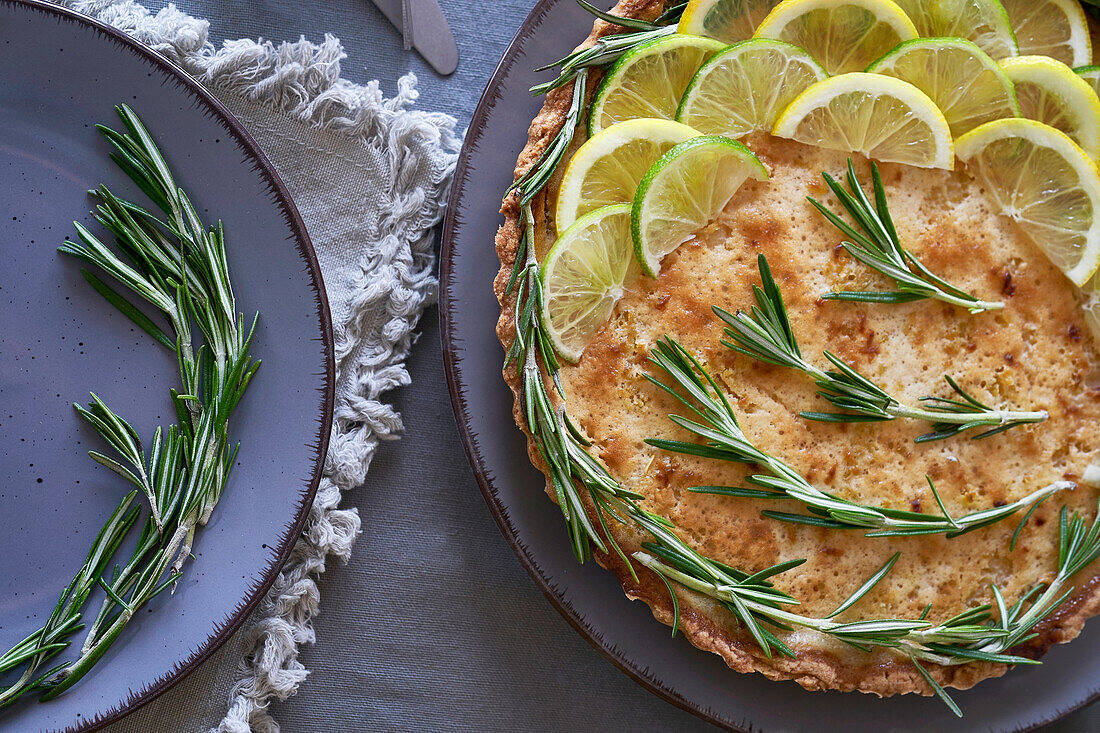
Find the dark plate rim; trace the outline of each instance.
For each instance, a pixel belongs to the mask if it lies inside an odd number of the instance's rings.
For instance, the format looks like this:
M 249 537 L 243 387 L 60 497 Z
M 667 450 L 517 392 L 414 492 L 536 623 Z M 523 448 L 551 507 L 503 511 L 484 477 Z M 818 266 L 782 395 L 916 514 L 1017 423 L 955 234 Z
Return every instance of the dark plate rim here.
M 455 313 L 453 258 L 456 228 L 461 226 L 461 201 L 469 183 L 469 164 L 475 154 L 480 133 L 500 97 L 503 78 L 517 61 L 524 60 L 518 48 L 536 30 L 534 26 L 559 0 L 538 0 L 515 33 L 490 77 L 473 113 L 455 169 L 450 199 L 444 222 L 441 244 L 439 314 L 445 375 L 453 411 L 461 440 L 483 498 L 502 534 L 526 571 L 547 599 L 577 633 L 597 651 L 635 682 L 658 697 L 716 726 L 738 733 L 752 733 L 713 714 L 711 710 L 684 695 L 661 680 L 647 675 L 645 666 L 599 640 L 586 623 L 583 614 L 566 600 L 543 574 L 537 561 L 520 541 L 478 446 L 463 393 L 460 359 L 464 346 L 454 339 L 452 319 Z M 1100 687 L 1081 702 L 1020 730 L 1033 731 L 1100 700 Z M 507 388 L 501 377 L 501 390 Z
M 293 520 L 288 526 L 275 551 L 274 559 L 263 571 L 260 582 L 253 587 L 231 615 L 175 669 L 136 692 L 132 692 L 122 706 L 65 728 L 65 733 L 79 733 L 98 729 L 125 716 L 150 702 L 185 677 L 209 657 L 234 633 L 266 594 L 284 565 L 303 528 L 320 481 L 331 430 L 335 395 L 334 335 L 328 301 L 319 262 L 304 223 L 286 186 L 278 175 L 273 165 L 244 127 L 221 102 L 176 64 L 118 30 L 91 17 L 39 0 L 1 0 L 5 4 L 26 7 L 59 20 L 83 25 L 112 41 L 127 48 L 145 61 L 173 78 L 211 115 L 225 127 L 248 157 L 254 162 L 257 172 L 271 189 L 277 206 L 292 231 L 298 251 L 307 264 L 315 294 L 325 356 L 325 368 L 321 390 L 319 432 L 313 446 L 316 452 L 314 472 L 303 492 Z

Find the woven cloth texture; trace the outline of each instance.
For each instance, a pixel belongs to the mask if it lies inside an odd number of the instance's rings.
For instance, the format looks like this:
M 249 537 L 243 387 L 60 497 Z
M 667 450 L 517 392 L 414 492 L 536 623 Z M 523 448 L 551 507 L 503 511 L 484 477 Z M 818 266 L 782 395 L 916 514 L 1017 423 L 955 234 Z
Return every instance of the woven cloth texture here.
M 405 366 L 419 316 L 436 298 L 432 228 L 440 221 L 459 146 L 453 117 L 412 109 L 418 95 L 412 73 L 399 79 L 394 97 L 386 99 L 378 82 L 358 86 L 340 78 L 341 44 L 329 34 L 322 43 L 232 40 L 216 48 L 208 40 L 209 22 L 189 16 L 171 5 L 154 14 L 131 0 L 86 0 L 60 3 L 118 28 L 177 63 L 210 90 L 236 115 L 271 159 L 296 202 L 318 254 L 333 318 L 337 378 L 334 423 L 323 477 L 302 536 L 268 594 L 238 632 L 211 659 L 170 692 L 110 728 L 114 732 L 161 730 L 165 720 L 194 721 L 184 726 L 230 732 L 279 730 L 267 707 L 292 695 L 309 672 L 298 660 L 299 646 L 315 640 L 311 622 L 321 603 L 316 581 L 331 559 L 347 560 L 361 525 L 357 510 L 339 508 L 342 493 L 362 484 L 379 441 L 395 440 L 403 429 L 399 414 L 385 400 L 386 392 L 410 382 Z

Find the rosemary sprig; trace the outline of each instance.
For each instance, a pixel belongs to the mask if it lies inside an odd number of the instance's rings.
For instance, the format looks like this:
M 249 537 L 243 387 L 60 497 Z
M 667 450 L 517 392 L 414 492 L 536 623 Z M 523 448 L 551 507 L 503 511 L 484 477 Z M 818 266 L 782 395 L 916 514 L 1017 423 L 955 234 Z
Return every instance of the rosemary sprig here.
M 682 3 L 672 6 L 653 22 L 611 15 L 599 10 L 584 0 L 576 0 L 584 9 L 596 17 L 619 26 L 630 29 L 635 32 L 609 35 L 598 39 L 593 46 L 575 51 L 560 60 L 535 69 L 541 71 L 558 67 L 559 73 L 555 79 L 532 87 L 530 91 L 535 95 L 541 95 L 567 84 L 575 78 L 581 71 L 589 68 L 607 66 L 615 61 L 628 51 L 640 45 L 676 33 L 676 24 L 687 3 Z
M 941 533 L 950 538 L 990 525 L 1038 503 L 1054 493 L 1076 487 L 1071 481 L 1056 481 L 1013 503 L 957 517 L 950 515 L 930 478 L 927 482 L 941 511 L 941 516 L 857 504 L 816 488 L 791 466 L 779 458 L 756 447 L 744 434 L 739 426 L 735 412 L 713 378 L 690 352 L 667 335 L 653 349 L 651 361 L 670 378 L 671 384 L 645 374 L 648 380 L 672 396 L 691 412 L 691 418 L 670 414 L 671 421 L 703 439 L 703 443 L 651 438 L 646 443 L 665 450 L 763 468 L 767 473 L 748 476 L 747 482 L 758 488 L 709 486 L 695 487 L 692 491 L 738 497 L 765 499 L 788 498 L 804 504 L 810 513 L 798 514 L 765 510 L 764 515 L 777 520 L 836 529 L 866 529 L 868 537 L 912 536 Z
M 735 612 L 750 631 L 765 621 L 779 628 L 799 627 L 815 630 L 860 649 L 887 648 L 911 660 L 933 690 L 961 718 L 962 712 L 919 662 L 925 662 L 947 666 L 979 661 L 1009 664 L 1037 664 L 1041 662 L 1009 653 L 1013 648 L 1035 637 L 1034 628 L 1054 613 L 1071 595 L 1073 587 L 1065 587 L 1073 575 L 1100 557 L 1100 517 L 1089 526 L 1082 515 L 1063 506 L 1060 517 L 1058 570 L 1051 583 L 1036 585 L 1009 608 L 997 586 L 991 586 L 994 603 L 970 608 L 939 624 L 928 621 L 929 606 L 918 619 L 892 619 L 840 622 L 830 620 L 869 592 L 886 575 L 897 558 L 896 554 L 834 612 L 822 618 L 807 617 L 780 607 L 783 594 L 769 587 L 758 599 L 743 591 L 739 584 L 749 584 L 730 575 L 726 569 L 676 541 L 674 550 L 656 544 L 632 556 L 665 580 L 714 598 Z
M 93 543 L 86 563 L 63 594 L 47 623 L 0 657 L 0 671 L 26 665 L 17 682 L 0 691 L 0 708 L 31 692 L 48 701 L 78 682 L 114 643 L 139 609 L 177 582 L 199 527 L 206 525 L 226 484 L 238 447 L 229 441 L 229 418 L 259 366 L 249 355 L 256 320 L 248 330 L 236 308 L 227 266 L 224 236 L 221 226 L 207 227 L 171 174 L 168 164 L 136 114 L 126 105 L 117 108 L 126 132 L 97 126 L 114 149 L 113 160 L 162 213 L 160 217 L 102 187 L 92 193 L 99 200 L 94 217 L 114 236 L 119 255 L 77 222 L 78 242 L 67 240 L 58 250 L 92 264 L 164 315 L 171 337 L 119 292 L 90 272 L 83 273 L 91 285 L 133 322 L 175 352 L 183 391 L 170 390 L 179 424 L 155 432 L 147 452 L 133 427 L 94 394 L 88 407 L 75 407 L 95 428 L 117 456 L 91 451 L 90 456 L 137 487 L 125 497 Z M 68 647 L 72 635 L 83 629 L 82 616 L 90 592 L 98 585 L 106 594 L 75 658 L 43 673 L 43 663 Z M 124 537 L 137 522 L 140 511 L 133 503 L 140 492 L 151 506 L 129 558 L 106 573 Z
M 624 53 L 641 44 L 672 33 L 685 4 L 673 6 L 654 22 L 612 16 L 581 0 L 577 1 L 594 16 L 637 32 L 606 36 L 589 49 L 580 50 L 539 70 L 559 67 L 559 76 L 553 81 L 531 88 L 536 95 L 573 83 L 571 101 L 562 127 L 532 166 L 511 185 L 506 193 L 515 195 L 520 211 L 520 234 L 515 261 L 504 293 L 515 296 L 515 338 L 505 360 L 505 370 L 514 366 L 520 378 L 524 415 L 539 454 L 546 464 L 557 502 L 565 518 L 573 552 L 581 563 L 590 557 L 592 545 L 602 552 L 616 552 L 633 572 L 633 567 L 608 529 L 608 521 L 624 522 L 639 495 L 622 488 L 587 450 L 590 444 L 568 417 L 559 377 L 559 365 L 552 344 L 544 331 L 540 318 L 543 296 L 535 250 L 535 219 L 531 203 L 549 182 L 568 151 L 586 108 L 589 70 L 611 64 Z M 596 522 L 591 521 L 585 509 L 586 498 L 595 509 Z M 552 383 L 560 401 L 556 406 L 546 382 Z
M 115 552 L 139 516 L 140 508 L 132 506 L 139 493 L 135 489 L 125 496 L 99 532 L 90 549 L 84 564 L 60 597 L 48 620 L 38 629 L 0 656 L 0 674 L 24 665 L 23 671 L 18 679 L 5 688 L 0 688 L 0 708 L 9 706 L 24 694 L 41 691 L 47 686 L 47 680 L 62 670 L 65 664 L 42 671 L 43 665 L 68 647 L 70 637 L 84 628 L 81 622 L 82 610 L 88 596 L 100 583 L 103 575 Z
M 1002 309 L 1005 303 L 984 301 L 950 284 L 930 271 L 919 259 L 901 245 L 889 211 L 878 166 L 872 161 L 872 183 L 875 201 L 872 205 L 857 179 L 852 161 L 848 159 L 847 190 L 828 173 L 822 173 L 825 182 L 858 227 L 858 231 L 813 197 L 807 198 L 830 222 L 851 239 L 841 245 L 853 258 L 893 280 L 897 287 L 897 291 L 847 291 L 826 293 L 822 297 L 826 299 L 883 303 L 901 303 L 930 298 L 968 309 L 972 313 Z
M 763 286 L 752 286 L 756 303 L 749 312 L 742 311 L 732 314 L 714 305 L 713 311 L 726 325 L 724 332 L 732 341 L 721 341 L 729 348 L 761 361 L 802 371 L 814 380 L 821 396 L 842 412 L 800 412 L 804 418 L 828 422 L 853 422 L 886 421 L 902 418 L 931 422 L 932 431 L 916 438 L 918 443 L 948 438 L 975 428 L 984 429 L 974 439 L 986 438 L 1021 425 L 1045 421 L 1049 414 L 1045 411 L 1019 411 L 998 409 L 984 403 L 963 389 L 948 375 L 945 380 L 956 396 L 950 398 L 922 397 L 920 406 L 905 405 L 829 351 L 822 352 L 835 370 L 824 371 L 803 358 L 792 329 L 782 295 L 773 278 L 765 256 L 761 253 L 757 260 Z
M 515 192 L 521 212 L 521 230 L 515 263 L 506 288 L 507 295 L 515 291 L 515 338 L 505 360 L 505 370 L 514 364 L 520 378 L 525 418 L 540 455 L 546 464 L 558 505 L 565 518 L 574 555 L 582 562 L 590 558 L 593 545 L 603 552 L 615 551 L 629 567 L 629 562 L 607 527 L 608 520 L 625 521 L 621 513 L 624 501 L 642 497 L 622 488 L 586 450 L 590 444 L 573 424 L 565 410 L 563 390 L 558 379 L 559 365 L 552 344 L 543 329 L 541 317 L 543 295 L 535 251 L 535 223 L 531 203 L 546 184 L 565 155 L 584 110 L 588 69 L 581 69 L 575 77 L 571 105 L 562 128 L 535 164 L 513 184 L 510 192 Z M 557 406 L 548 390 L 544 368 L 561 399 Z M 586 511 L 585 497 L 593 504 L 597 521 L 593 522 Z

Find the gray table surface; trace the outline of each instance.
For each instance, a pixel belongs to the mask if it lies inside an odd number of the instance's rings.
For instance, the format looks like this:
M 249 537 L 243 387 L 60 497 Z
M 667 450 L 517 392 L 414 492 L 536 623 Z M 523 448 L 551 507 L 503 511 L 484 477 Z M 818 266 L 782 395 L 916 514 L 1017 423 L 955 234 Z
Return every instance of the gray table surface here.
M 420 339 L 408 364 L 413 383 L 393 396 L 408 428 L 402 440 L 381 446 L 364 486 L 346 495 L 345 504 L 359 507 L 364 531 L 347 566 L 331 566 L 321 581 L 321 614 L 316 620 L 317 644 L 303 649 L 302 660 L 312 672 L 295 697 L 273 708 L 285 731 L 402 730 L 539 731 L 715 730 L 710 726 L 648 693 L 607 662 L 558 615 L 522 569 L 485 507 L 456 432 L 444 378 L 436 308 L 423 317 Z M 347 52 L 342 75 L 355 83 L 378 79 L 386 96 L 394 94 L 397 77 L 410 70 L 419 76 L 420 108 L 448 112 L 466 126 L 486 81 L 534 0 L 440 0 L 455 32 L 461 58 L 457 72 L 447 79 L 435 75 L 414 52 L 403 52 L 400 35 L 368 0 L 327 0 L 321 3 L 297 3 L 281 0 L 175 0 L 180 10 L 210 19 L 212 40 L 259 36 L 277 41 L 338 35 Z M 1100 730 L 1100 707 L 1093 706 L 1045 729 L 1053 733 Z M 155 11 L 166 3 L 146 3 Z

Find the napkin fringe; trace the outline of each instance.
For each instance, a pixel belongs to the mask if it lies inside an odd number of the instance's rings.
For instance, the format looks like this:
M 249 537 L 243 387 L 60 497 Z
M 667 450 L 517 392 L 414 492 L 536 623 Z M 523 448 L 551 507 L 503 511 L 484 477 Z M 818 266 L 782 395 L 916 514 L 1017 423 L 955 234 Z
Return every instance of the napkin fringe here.
M 403 364 L 415 339 L 414 329 L 421 313 L 437 299 L 432 227 L 441 220 L 460 142 L 451 116 L 408 109 L 419 97 L 413 73 L 399 79 L 395 97 L 386 100 L 377 81 L 359 86 L 341 78 L 340 62 L 346 56 L 338 39 L 329 33 L 319 45 L 304 39 L 280 43 L 246 39 L 226 41 L 217 50 L 208 39 L 209 21 L 193 18 L 171 4 L 154 14 L 133 0 L 59 0 L 65 6 L 116 27 L 175 62 L 215 93 L 232 93 L 290 114 L 303 123 L 347 134 L 387 155 L 391 180 L 383 183 L 393 196 L 392 206 L 377 224 L 378 240 L 365 250 L 352 283 L 348 320 L 334 324 L 337 377 L 334 423 L 323 475 L 303 533 L 275 582 L 251 618 L 260 620 L 242 630 L 245 654 L 229 697 L 228 713 L 216 729 L 219 733 L 276 733 L 280 728 L 267 711 L 271 702 L 292 696 L 309 672 L 298 659 L 299 645 L 316 641 L 311 619 L 318 613 L 320 596 L 316 582 L 330 557 L 346 562 L 362 524 L 356 508 L 338 509 L 343 492 L 362 485 L 379 441 L 397 439 L 403 427 L 399 413 L 380 399 L 384 393 L 411 381 Z M 422 183 L 427 171 L 430 187 Z
M 396 96 L 386 100 L 377 80 L 361 86 L 341 78 L 341 62 L 346 56 L 338 37 L 327 33 L 319 45 L 300 37 L 298 41 L 276 43 L 263 39 L 226 40 L 218 50 L 209 40 L 209 21 L 189 16 L 170 3 L 155 14 L 133 0 L 55 0 L 60 4 L 114 26 L 166 57 L 213 90 L 229 91 L 290 113 L 299 120 L 324 128 L 344 131 L 374 145 L 385 145 L 385 135 L 392 123 L 406 113 L 419 96 L 413 73 L 400 78 Z M 447 114 L 415 111 L 417 133 L 429 135 L 445 150 L 457 151 L 461 142 L 455 131 L 455 120 Z

